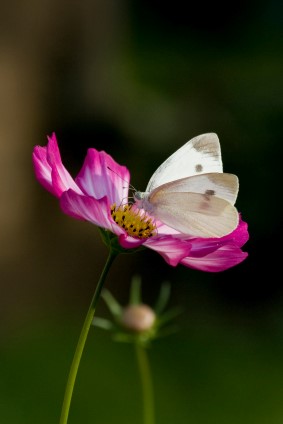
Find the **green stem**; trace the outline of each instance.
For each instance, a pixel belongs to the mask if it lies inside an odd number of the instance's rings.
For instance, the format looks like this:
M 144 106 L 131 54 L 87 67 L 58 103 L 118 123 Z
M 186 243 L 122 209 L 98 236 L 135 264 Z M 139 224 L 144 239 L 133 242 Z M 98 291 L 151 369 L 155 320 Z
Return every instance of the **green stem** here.
M 136 352 L 139 370 L 142 385 L 143 403 L 143 418 L 144 416 L 143 424 L 154 424 L 155 422 L 154 404 L 153 389 L 149 364 L 146 348 L 142 347 L 137 341 L 136 346 Z
M 82 328 L 70 369 L 63 402 L 60 420 L 59 424 L 67 424 L 73 391 L 79 366 L 84 348 L 89 331 L 91 325 L 93 320 L 97 303 L 104 283 L 109 270 L 118 252 L 111 249 L 105 265 L 96 287 L 91 303 Z

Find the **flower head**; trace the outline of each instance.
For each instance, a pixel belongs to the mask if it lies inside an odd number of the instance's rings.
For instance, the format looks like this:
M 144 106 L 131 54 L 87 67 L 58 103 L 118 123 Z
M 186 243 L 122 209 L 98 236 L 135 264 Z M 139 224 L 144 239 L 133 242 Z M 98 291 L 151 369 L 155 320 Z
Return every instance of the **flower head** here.
M 131 343 L 138 343 L 144 346 L 148 346 L 153 340 L 164 336 L 176 331 L 176 326 L 172 324 L 172 319 L 181 313 L 179 308 L 165 310 L 169 300 L 170 294 L 170 285 L 166 282 L 163 283 L 156 303 L 153 307 L 143 303 L 141 296 L 141 278 L 137 275 L 133 277 L 130 290 L 130 296 L 129 303 L 123 307 L 117 301 L 107 289 L 103 289 L 101 294 L 113 317 L 113 321 L 104 318 L 96 317 L 93 321 L 93 325 L 112 332 L 113 338 L 115 341 Z
M 63 212 L 75 218 L 88 221 L 103 229 L 106 233 L 115 235 L 120 246 L 124 249 L 134 249 L 144 246 L 156 251 L 171 265 L 175 266 L 180 263 L 189 267 L 212 272 L 225 270 L 243 261 L 248 254 L 240 249 L 248 239 L 247 224 L 240 220 L 238 226 L 233 232 L 226 236 L 218 238 L 209 238 L 191 237 L 169 227 L 127 201 L 129 193 L 130 173 L 126 167 L 118 164 L 110 155 L 103 151 L 98 151 L 93 148 L 88 149 L 84 164 L 74 180 L 62 163 L 60 153 L 54 132 L 48 139 L 47 146 L 36 146 L 33 151 L 33 163 L 36 177 L 43 187 L 59 199 L 60 206 Z

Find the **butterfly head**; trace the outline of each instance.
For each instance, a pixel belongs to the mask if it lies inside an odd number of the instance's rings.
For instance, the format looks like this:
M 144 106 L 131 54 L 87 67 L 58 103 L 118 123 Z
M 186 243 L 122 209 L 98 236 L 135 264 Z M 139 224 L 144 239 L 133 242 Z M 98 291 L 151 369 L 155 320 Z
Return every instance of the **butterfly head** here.
M 133 195 L 133 196 L 135 203 L 135 204 L 139 209 L 144 208 L 146 198 L 148 197 L 148 193 L 146 192 L 135 191 Z
M 144 196 L 145 193 L 139 191 L 135 191 L 134 194 L 134 198 L 135 202 L 138 202 L 143 200 Z

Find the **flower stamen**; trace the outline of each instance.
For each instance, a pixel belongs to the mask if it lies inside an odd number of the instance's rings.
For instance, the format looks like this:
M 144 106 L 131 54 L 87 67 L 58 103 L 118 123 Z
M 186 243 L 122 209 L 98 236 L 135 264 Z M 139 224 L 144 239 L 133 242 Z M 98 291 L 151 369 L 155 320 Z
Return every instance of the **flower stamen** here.
M 111 206 L 111 215 L 114 221 L 121 227 L 125 229 L 129 236 L 136 237 L 140 239 L 148 238 L 153 236 L 157 234 L 156 227 L 155 223 L 145 214 L 147 213 L 142 213 L 139 209 L 135 208 L 133 204 L 127 205 L 122 205 L 117 208 L 116 203 Z

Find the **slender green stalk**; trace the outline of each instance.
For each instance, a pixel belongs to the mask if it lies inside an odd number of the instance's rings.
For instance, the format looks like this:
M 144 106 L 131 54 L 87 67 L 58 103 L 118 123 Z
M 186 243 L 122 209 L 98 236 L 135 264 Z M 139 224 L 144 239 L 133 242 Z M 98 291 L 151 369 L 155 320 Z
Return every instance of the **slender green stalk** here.
M 153 389 L 151 375 L 147 353 L 146 349 L 137 342 L 135 345 L 136 347 L 136 353 L 142 387 L 143 401 L 143 418 L 144 416 L 143 423 L 146 424 L 155 424 L 154 402 Z
M 118 252 L 110 249 L 109 255 L 101 275 L 98 282 L 88 311 L 82 328 L 70 369 L 63 402 L 60 420 L 59 424 L 67 424 L 69 413 L 72 396 L 78 370 L 82 355 L 89 331 L 91 325 L 93 320 L 97 303 L 104 283 L 109 270 Z

